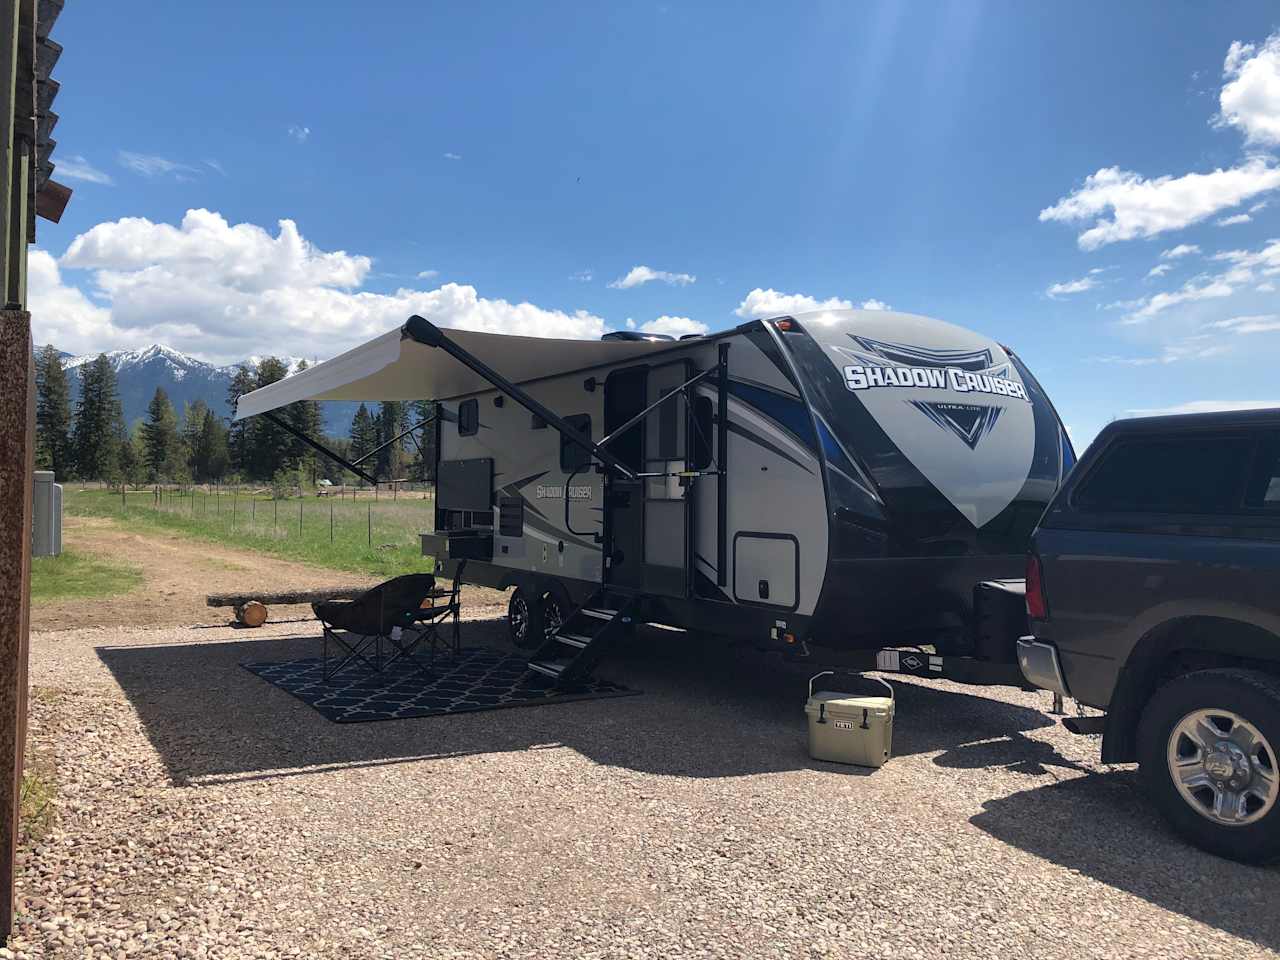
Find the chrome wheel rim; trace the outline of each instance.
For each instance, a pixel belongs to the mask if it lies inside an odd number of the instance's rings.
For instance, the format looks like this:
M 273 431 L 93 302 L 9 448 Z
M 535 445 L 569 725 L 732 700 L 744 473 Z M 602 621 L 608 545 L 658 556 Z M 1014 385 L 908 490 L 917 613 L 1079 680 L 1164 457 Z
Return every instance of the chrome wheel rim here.
M 1244 826 L 1258 821 L 1270 812 L 1280 794 L 1280 779 L 1275 751 L 1260 730 L 1245 718 L 1229 710 L 1210 708 L 1190 712 L 1174 727 L 1169 738 L 1167 753 L 1168 767 L 1174 783 L 1185 802 L 1206 819 L 1223 826 Z
M 544 606 L 544 630 L 546 638 L 551 638 L 563 624 L 563 613 L 559 603 L 553 599 L 548 599 Z
M 523 644 L 527 637 L 529 620 L 528 602 L 522 597 L 515 597 L 512 602 L 509 614 L 511 631 L 513 638 L 517 645 Z

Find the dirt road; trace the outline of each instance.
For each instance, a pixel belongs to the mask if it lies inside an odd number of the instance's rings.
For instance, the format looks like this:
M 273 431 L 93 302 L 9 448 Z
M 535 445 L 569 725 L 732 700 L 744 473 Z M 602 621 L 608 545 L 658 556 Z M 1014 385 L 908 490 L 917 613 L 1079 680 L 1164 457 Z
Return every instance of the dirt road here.
M 56 630 L 90 626 L 150 626 L 225 623 L 232 617 L 229 609 L 207 607 L 206 594 L 261 590 L 312 589 L 330 586 L 374 585 L 379 579 L 227 548 L 160 531 L 130 531 L 111 519 L 68 515 L 64 518 L 63 541 L 68 549 L 133 565 L 143 572 L 144 582 L 138 589 L 116 597 L 52 601 L 32 607 L 32 630 Z M 475 587 L 464 591 L 464 601 L 471 610 L 494 607 L 485 613 L 495 615 L 499 606 L 505 611 L 505 598 L 495 591 Z M 273 620 L 311 614 L 305 607 L 271 607 Z

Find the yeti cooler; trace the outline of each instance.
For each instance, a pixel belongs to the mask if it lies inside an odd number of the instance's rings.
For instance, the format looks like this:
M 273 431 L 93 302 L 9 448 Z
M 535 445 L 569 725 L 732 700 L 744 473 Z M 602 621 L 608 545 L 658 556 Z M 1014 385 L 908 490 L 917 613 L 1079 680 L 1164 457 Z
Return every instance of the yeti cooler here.
M 808 719 L 809 751 L 812 759 L 880 768 L 890 756 L 894 711 L 893 688 L 883 680 L 874 679 L 888 689 L 889 696 L 862 696 L 828 690 L 814 691 L 814 682 L 824 676 L 833 675 L 835 671 L 825 671 L 814 676 L 809 682 L 809 697 L 804 710 Z

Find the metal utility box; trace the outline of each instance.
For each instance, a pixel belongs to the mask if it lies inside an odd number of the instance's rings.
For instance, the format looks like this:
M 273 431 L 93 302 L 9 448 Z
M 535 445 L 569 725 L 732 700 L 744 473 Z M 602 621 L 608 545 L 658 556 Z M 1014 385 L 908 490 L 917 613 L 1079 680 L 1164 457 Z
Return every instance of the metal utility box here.
M 58 556 L 62 550 L 62 486 L 54 482 L 55 477 L 53 471 L 35 471 L 33 489 L 32 556 Z
M 825 676 L 835 675 L 831 670 L 811 677 L 805 712 L 808 719 L 809 751 L 812 759 L 871 767 L 881 767 L 891 755 L 892 735 L 895 703 L 892 686 L 877 678 L 871 678 L 888 689 L 889 696 L 863 696 L 841 691 L 823 690 L 814 693 L 814 682 Z

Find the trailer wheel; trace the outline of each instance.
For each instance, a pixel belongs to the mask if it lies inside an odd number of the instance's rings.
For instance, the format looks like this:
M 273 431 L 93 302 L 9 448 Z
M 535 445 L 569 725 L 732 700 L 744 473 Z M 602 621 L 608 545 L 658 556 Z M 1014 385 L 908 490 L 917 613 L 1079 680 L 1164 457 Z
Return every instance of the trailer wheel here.
M 535 612 L 530 601 L 531 593 L 522 587 L 518 587 L 513 593 L 509 602 L 508 618 L 511 642 L 518 648 L 527 649 L 534 646 L 531 630 Z
M 1145 707 L 1137 733 L 1141 774 L 1155 805 L 1181 835 L 1208 852 L 1241 862 L 1262 864 L 1280 860 L 1280 710 L 1280 679 L 1259 672 L 1237 669 L 1213 669 L 1182 675 L 1157 691 Z
M 549 591 L 542 596 L 543 609 L 542 621 L 545 639 L 549 639 L 563 624 L 566 614 L 566 609 L 560 598 L 555 591 Z

